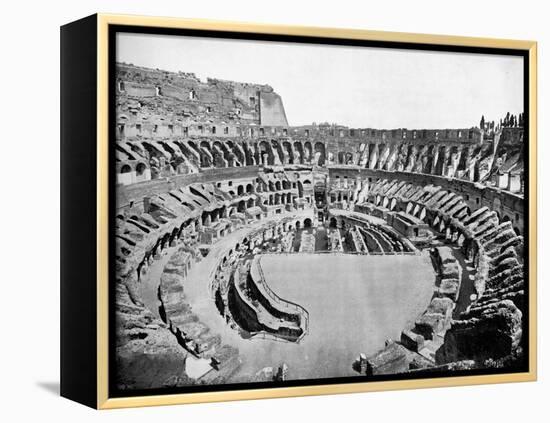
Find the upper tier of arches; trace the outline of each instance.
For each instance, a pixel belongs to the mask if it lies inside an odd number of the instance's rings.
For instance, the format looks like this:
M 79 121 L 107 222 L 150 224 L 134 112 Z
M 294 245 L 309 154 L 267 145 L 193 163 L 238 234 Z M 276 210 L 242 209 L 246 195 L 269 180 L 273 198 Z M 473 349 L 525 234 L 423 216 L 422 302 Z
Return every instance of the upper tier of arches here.
M 316 167 L 339 166 L 354 166 L 365 169 L 425 174 L 476 182 L 518 193 L 523 192 L 523 175 L 520 155 L 515 156 L 519 171 L 502 174 L 492 143 L 423 142 L 416 140 L 389 141 L 373 140 L 362 142 L 351 139 L 305 139 L 284 137 L 278 138 L 245 139 L 241 138 L 225 139 L 188 137 L 155 141 L 151 140 L 139 140 L 116 143 L 116 154 L 117 182 L 124 185 L 181 174 L 195 174 L 210 169 L 233 168 L 255 166 L 296 166 L 303 165 Z

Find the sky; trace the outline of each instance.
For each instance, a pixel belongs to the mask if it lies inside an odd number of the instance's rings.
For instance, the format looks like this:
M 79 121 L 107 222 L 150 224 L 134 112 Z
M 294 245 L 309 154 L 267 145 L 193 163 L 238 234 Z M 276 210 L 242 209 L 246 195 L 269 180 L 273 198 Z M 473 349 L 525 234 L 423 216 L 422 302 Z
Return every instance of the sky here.
M 294 126 L 323 122 L 336 123 L 352 127 L 393 128 L 465 128 L 479 125 L 481 114 L 485 115 L 486 121 L 498 120 L 508 112 L 515 114 L 523 112 L 523 58 L 511 56 L 336 46 L 159 35 L 118 33 L 117 38 L 117 61 L 147 67 L 173 71 L 193 72 L 205 82 L 207 77 L 270 85 L 282 98 L 289 124 Z

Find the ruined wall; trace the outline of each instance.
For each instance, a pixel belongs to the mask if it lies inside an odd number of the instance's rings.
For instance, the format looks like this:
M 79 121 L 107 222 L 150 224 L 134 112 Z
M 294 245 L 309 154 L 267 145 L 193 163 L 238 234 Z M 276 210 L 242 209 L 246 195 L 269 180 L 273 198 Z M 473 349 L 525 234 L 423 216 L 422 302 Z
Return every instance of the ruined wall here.
M 486 186 L 495 186 L 512 192 L 523 193 L 523 128 L 503 128 L 495 133 L 486 133 L 478 128 L 432 129 L 391 129 L 351 128 L 328 124 L 288 127 L 282 99 L 270 86 L 213 79 L 202 82 L 194 74 L 147 69 L 125 64 L 117 64 L 117 122 L 116 139 L 117 181 L 124 186 L 183 175 L 207 174 L 211 169 L 305 165 L 320 168 L 329 165 L 355 166 L 365 169 L 431 175 L 482 183 Z M 490 207 L 504 210 L 510 220 L 519 220 L 516 214 L 517 206 L 503 204 L 496 195 Z M 476 196 L 471 205 L 480 206 L 481 196 Z M 193 175 L 188 181 L 209 180 Z
M 459 195 L 467 206 L 472 210 L 485 207 L 496 212 L 499 220 L 504 222 L 509 221 L 522 233 L 524 232 L 524 221 L 525 203 L 523 197 L 509 192 L 503 191 L 480 184 L 458 179 L 451 179 L 435 175 L 404 172 L 395 172 L 346 166 L 331 166 L 329 170 L 329 181 L 330 189 L 335 190 L 343 188 L 343 181 L 347 179 L 350 191 L 354 191 L 358 183 L 372 184 L 384 179 L 406 182 L 410 184 L 419 186 L 434 185 Z
M 117 87 L 117 113 L 120 123 L 126 118 L 131 120 L 131 117 L 125 114 L 137 108 L 145 115 L 152 117 L 148 122 L 143 122 L 138 113 L 133 114 L 138 123 L 148 123 L 152 120 L 161 125 L 181 123 L 193 124 L 197 121 L 212 122 L 230 122 L 234 124 L 260 124 L 262 111 L 261 104 L 263 103 L 266 115 L 263 119 L 273 125 L 287 125 L 282 100 L 269 85 L 243 83 L 209 78 L 205 83 L 191 73 L 171 72 L 144 68 L 118 62 L 116 71 Z
M 178 187 L 185 186 L 194 183 L 210 183 L 220 181 L 227 181 L 245 178 L 256 178 L 258 175 L 259 167 L 252 167 L 241 168 L 207 169 L 200 173 L 187 175 L 175 175 L 168 179 L 161 179 L 133 185 L 119 186 L 117 189 L 117 203 L 119 208 L 124 208 L 133 202 L 135 203 L 140 201 L 145 197 L 149 197 L 167 192 Z
M 288 123 L 283 105 L 282 98 L 278 94 L 272 93 L 260 92 L 260 125 L 275 126 L 288 126 Z
M 465 360 L 473 360 L 482 367 L 495 366 L 507 366 L 504 361 L 522 365 L 523 320 L 526 299 L 524 293 L 525 275 L 522 261 L 523 253 L 523 238 L 513 230 L 511 222 L 499 219 L 496 212 L 487 207 L 469 208 L 462 196 L 451 190 L 446 190 L 439 186 L 390 178 L 381 178 L 369 183 L 366 189 L 368 204 L 393 212 L 404 210 L 428 224 L 435 231 L 462 251 L 467 260 L 476 271 L 473 280 L 476 294 L 470 305 L 448 322 L 445 316 L 452 307 L 447 306 L 438 311 L 440 304 L 431 311 L 429 307 L 424 318 L 416 321 L 414 331 L 427 340 L 433 340 L 433 333 L 444 337 L 444 342 L 434 351 L 433 362 L 438 365 Z M 438 290 L 439 295 L 456 300 L 462 276 L 459 267 L 452 266 L 441 273 L 442 278 Z M 450 249 L 438 250 L 441 260 L 451 265 L 454 260 Z M 451 285 L 445 281 L 455 281 Z

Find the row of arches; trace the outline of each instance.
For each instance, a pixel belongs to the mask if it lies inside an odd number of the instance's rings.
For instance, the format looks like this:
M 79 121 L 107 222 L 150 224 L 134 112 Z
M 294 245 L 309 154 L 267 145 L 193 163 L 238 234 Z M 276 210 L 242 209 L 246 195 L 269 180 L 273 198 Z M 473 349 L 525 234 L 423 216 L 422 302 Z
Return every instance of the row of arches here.
M 175 165 L 179 158 L 184 161 L 188 162 L 198 168 L 224 167 L 290 165 L 295 164 L 312 164 L 322 166 L 326 164 L 326 148 L 324 143 L 320 142 L 313 143 L 308 141 L 304 142 L 295 141 L 295 142 L 276 140 L 263 140 L 255 143 L 225 139 L 211 140 L 206 139 L 200 140 L 189 139 L 185 140 L 176 140 L 172 142 L 156 141 L 140 141 L 150 160 L 154 157 L 158 159 L 165 159 L 176 169 Z
M 148 249 L 136 269 L 138 282 L 145 273 L 146 273 L 148 268 L 152 263 L 155 260 L 160 258 L 162 254 L 167 248 L 175 245 L 177 241 L 183 238 L 186 231 L 193 232 L 197 229 L 197 222 L 193 219 L 189 219 L 184 221 L 178 226 L 173 227 L 171 231 L 166 232 L 158 237 L 152 248 Z
M 119 167 L 119 173 L 127 173 L 135 171 L 138 176 L 150 169 L 152 179 L 172 174 L 198 172 L 201 168 L 306 164 L 321 166 L 335 162 L 341 165 L 356 165 L 366 168 L 431 174 L 448 177 L 466 177 L 473 181 L 479 180 L 484 174 L 478 164 L 489 153 L 478 146 L 422 144 L 376 143 L 360 144 L 358 149 L 347 149 L 331 152 L 323 141 L 295 141 L 276 139 L 272 140 L 266 139 L 254 142 L 230 139 L 177 139 L 172 141 L 139 141 L 120 149 L 120 154 L 131 154 L 133 158 L 142 157 L 138 164 L 122 161 Z
M 129 163 L 125 163 L 120 166 L 119 173 L 124 174 L 129 173 L 135 171 L 136 175 L 140 175 L 144 174 L 147 169 L 147 165 L 144 162 L 140 161 L 134 164 L 134 166 L 133 166 Z
M 425 202 L 434 198 L 438 198 L 437 203 L 439 208 L 453 211 L 451 218 L 463 218 L 472 214 L 472 210 L 468 204 L 462 200 L 461 196 L 452 195 L 452 193 L 445 191 L 439 191 L 434 194 L 427 191 L 421 197 L 414 201 L 409 201 L 403 200 L 398 196 L 378 194 L 369 194 L 366 199 L 368 202 L 372 203 L 376 206 L 385 208 L 391 211 L 402 211 L 424 220 L 428 214 L 428 211 Z M 512 222 L 512 220 L 507 214 L 502 217 L 499 212 L 495 211 L 494 213 L 497 218 L 498 223 Z M 513 225 L 513 230 L 517 235 L 521 235 L 521 231 L 519 227 Z
M 229 189 L 227 192 L 232 195 L 240 196 L 276 192 L 280 191 L 297 190 L 298 198 L 303 198 L 304 194 L 304 191 L 311 190 L 312 186 L 311 180 L 307 178 L 302 181 L 297 179 L 291 182 L 289 179 L 270 179 L 256 178 L 255 183 L 251 182 L 246 184 L 239 184 L 234 190 L 232 181 L 227 182 Z M 218 182 L 217 187 L 222 189 L 222 182 Z M 286 195 L 290 193 L 280 193 Z
M 302 218 L 284 219 L 272 226 L 265 227 L 260 231 L 252 235 L 247 235 L 233 245 L 221 258 L 220 264 L 223 265 L 232 261 L 232 257 L 242 248 L 249 250 L 253 248 L 257 243 L 272 239 L 275 237 L 296 230 L 312 228 L 313 226 L 313 221 L 310 217 Z
M 481 147 L 468 145 L 464 146 L 450 144 L 444 145 L 429 144 L 423 145 L 388 143 L 373 143 L 361 144 L 357 150 L 340 150 L 335 153 L 335 160 L 338 165 L 357 165 L 365 168 L 402 171 L 432 174 L 450 177 L 467 174 L 473 167 L 473 172 L 470 176 L 479 181 L 480 174 L 478 167 L 478 161 L 482 156 Z

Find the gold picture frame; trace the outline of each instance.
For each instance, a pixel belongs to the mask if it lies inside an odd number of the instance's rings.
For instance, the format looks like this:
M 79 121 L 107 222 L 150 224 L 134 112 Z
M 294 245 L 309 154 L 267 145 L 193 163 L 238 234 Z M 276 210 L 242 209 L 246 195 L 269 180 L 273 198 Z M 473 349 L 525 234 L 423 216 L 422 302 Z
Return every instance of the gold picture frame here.
M 96 111 L 95 126 L 97 141 L 94 147 L 96 160 L 95 173 L 89 177 L 95 180 L 96 190 L 90 194 L 90 201 L 95 201 L 96 209 L 93 214 L 96 240 L 94 254 L 97 260 L 89 265 L 94 269 L 95 286 L 94 312 L 89 318 L 95 321 L 94 335 L 96 351 L 88 358 L 96 373 L 95 385 L 89 381 L 73 382 L 70 375 L 77 370 L 77 364 L 63 364 L 63 355 L 68 358 L 76 347 L 67 346 L 83 341 L 75 338 L 75 331 L 63 328 L 70 323 L 62 323 L 62 331 L 65 330 L 66 350 L 62 347 L 62 395 L 99 409 L 197 403 L 254 399 L 394 390 L 533 381 L 537 378 L 537 137 L 537 42 L 527 41 L 361 30 L 244 23 L 206 20 L 96 14 L 88 26 L 87 39 L 95 38 L 96 87 L 95 98 Z M 529 167 L 528 172 L 528 240 L 529 258 L 528 262 L 529 348 L 527 372 L 514 373 L 346 383 L 338 384 L 277 387 L 223 391 L 223 387 L 218 391 L 175 394 L 109 397 L 109 255 L 109 205 L 112 200 L 109 193 L 109 83 L 110 79 L 109 54 L 109 28 L 113 26 L 122 26 L 200 30 L 322 38 L 378 41 L 396 43 L 522 50 L 528 54 L 528 97 L 529 101 L 528 122 Z M 69 32 L 78 22 L 66 26 L 66 37 L 76 37 L 75 32 Z M 72 311 L 65 309 L 62 300 L 62 313 L 69 319 L 75 317 Z M 70 110 L 62 118 L 62 125 L 70 125 Z M 62 280 L 62 293 L 73 280 Z M 62 179 L 74 175 L 75 169 L 62 174 Z M 69 161 L 75 153 L 68 150 L 64 160 Z M 70 193 L 62 191 L 68 202 L 74 201 Z M 67 301 L 75 301 L 75 293 L 67 293 Z M 62 249 L 70 249 L 72 244 L 62 242 Z M 68 79 L 75 78 L 68 70 L 64 73 Z M 66 266 L 74 266 L 65 255 Z M 70 228 L 68 218 L 65 222 L 67 232 Z M 72 56 L 66 52 L 68 65 Z

